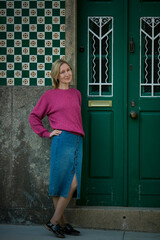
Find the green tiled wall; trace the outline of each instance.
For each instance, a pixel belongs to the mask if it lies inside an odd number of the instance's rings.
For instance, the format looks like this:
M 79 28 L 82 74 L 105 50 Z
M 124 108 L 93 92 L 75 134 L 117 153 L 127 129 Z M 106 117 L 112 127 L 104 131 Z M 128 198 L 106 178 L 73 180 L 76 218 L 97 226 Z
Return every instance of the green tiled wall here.
M 40 1 L 34 0 L 27 0 L 1 1 L 0 2 L 0 85 L 8 85 L 12 86 L 17 85 L 47 86 L 51 85 L 50 70 L 51 72 L 52 63 L 56 60 L 65 56 L 65 0 L 57 0 L 59 1 L 47 0 Z

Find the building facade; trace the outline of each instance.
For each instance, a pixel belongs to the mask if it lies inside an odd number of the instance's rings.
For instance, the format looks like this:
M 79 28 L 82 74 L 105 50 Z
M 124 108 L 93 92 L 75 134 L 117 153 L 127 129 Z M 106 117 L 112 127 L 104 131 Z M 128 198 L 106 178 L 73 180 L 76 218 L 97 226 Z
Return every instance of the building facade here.
M 53 62 L 59 58 L 65 58 L 73 66 L 73 80 L 72 85 L 80 90 L 82 94 L 82 108 L 83 124 L 86 135 L 84 141 L 84 152 L 81 199 L 75 204 L 82 206 L 112 206 L 135 207 L 160 207 L 160 91 L 160 2 L 145 0 L 122 0 L 118 1 L 106 0 L 99 1 L 91 0 L 84 0 L 78 1 L 70 0 L 16 1 L 0 1 L 0 106 L 1 134 L 0 169 L 1 195 L 0 204 L 2 213 L 0 222 L 25 223 L 41 223 L 48 220 L 52 207 L 52 202 L 48 195 L 49 166 L 51 141 L 47 139 L 41 139 L 32 132 L 28 122 L 29 114 L 40 97 L 45 91 L 51 88 L 50 70 Z M 43 122 L 46 127 L 50 128 L 46 117 Z

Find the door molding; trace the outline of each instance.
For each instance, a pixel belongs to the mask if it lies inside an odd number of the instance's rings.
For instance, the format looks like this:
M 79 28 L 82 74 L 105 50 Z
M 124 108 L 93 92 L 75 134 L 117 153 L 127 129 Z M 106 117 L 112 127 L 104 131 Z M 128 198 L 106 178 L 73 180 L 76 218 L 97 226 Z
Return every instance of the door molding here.
M 129 40 L 128 31 L 128 27 L 129 9 L 129 5 L 128 1 L 130 0 L 124 0 L 124 12 L 123 10 L 124 17 L 123 21 L 124 21 L 123 27 L 124 27 L 124 65 L 124 95 L 123 93 L 124 99 L 124 104 L 125 104 L 123 109 L 124 111 L 124 123 L 123 121 L 124 126 L 127 126 L 127 127 L 123 127 L 124 131 L 124 136 L 123 134 L 124 140 L 124 154 L 123 152 L 124 160 L 124 206 L 128 206 L 128 170 L 127 172 L 128 166 L 128 120 L 127 113 L 128 115 L 128 108 L 127 104 L 128 100 L 128 38 Z

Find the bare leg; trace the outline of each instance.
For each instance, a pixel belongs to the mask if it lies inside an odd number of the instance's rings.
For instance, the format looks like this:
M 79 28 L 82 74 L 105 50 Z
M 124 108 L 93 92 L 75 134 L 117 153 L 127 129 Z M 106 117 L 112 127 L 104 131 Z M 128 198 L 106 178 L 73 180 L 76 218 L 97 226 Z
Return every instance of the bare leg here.
M 55 225 L 55 224 L 60 223 L 60 221 L 64 213 L 64 211 L 69 203 L 71 199 L 73 194 L 77 187 L 77 179 L 75 174 L 71 185 L 71 187 L 69 193 L 67 197 L 68 198 L 60 197 L 59 197 L 58 202 L 56 198 L 56 207 L 55 212 L 52 218 L 51 219 L 51 223 Z
M 55 210 L 57 207 L 57 205 L 59 198 L 58 196 L 54 197 L 53 198 L 53 202 Z M 63 214 L 60 220 L 60 225 L 63 226 L 66 224 L 66 220 L 64 216 L 64 214 Z

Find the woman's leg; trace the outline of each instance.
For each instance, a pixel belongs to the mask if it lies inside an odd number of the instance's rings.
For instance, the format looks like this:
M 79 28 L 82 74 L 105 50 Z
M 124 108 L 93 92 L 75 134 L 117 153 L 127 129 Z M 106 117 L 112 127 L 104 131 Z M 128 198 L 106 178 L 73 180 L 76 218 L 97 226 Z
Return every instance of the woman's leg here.
M 53 198 L 53 202 L 55 210 L 57 207 L 57 205 L 59 198 L 58 196 L 54 197 Z M 60 220 L 60 225 L 63 226 L 66 224 L 66 220 L 64 216 L 64 214 L 63 214 Z
M 51 219 L 51 223 L 54 225 L 58 223 L 60 223 L 60 221 L 64 213 L 64 211 L 69 203 L 71 199 L 73 194 L 77 187 L 77 179 L 75 174 L 70 188 L 70 189 L 69 193 L 67 197 L 68 198 L 60 197 L 59 197 L 58 202 L 56 198 L 56 207 L 55 212 L 52 218 Z

